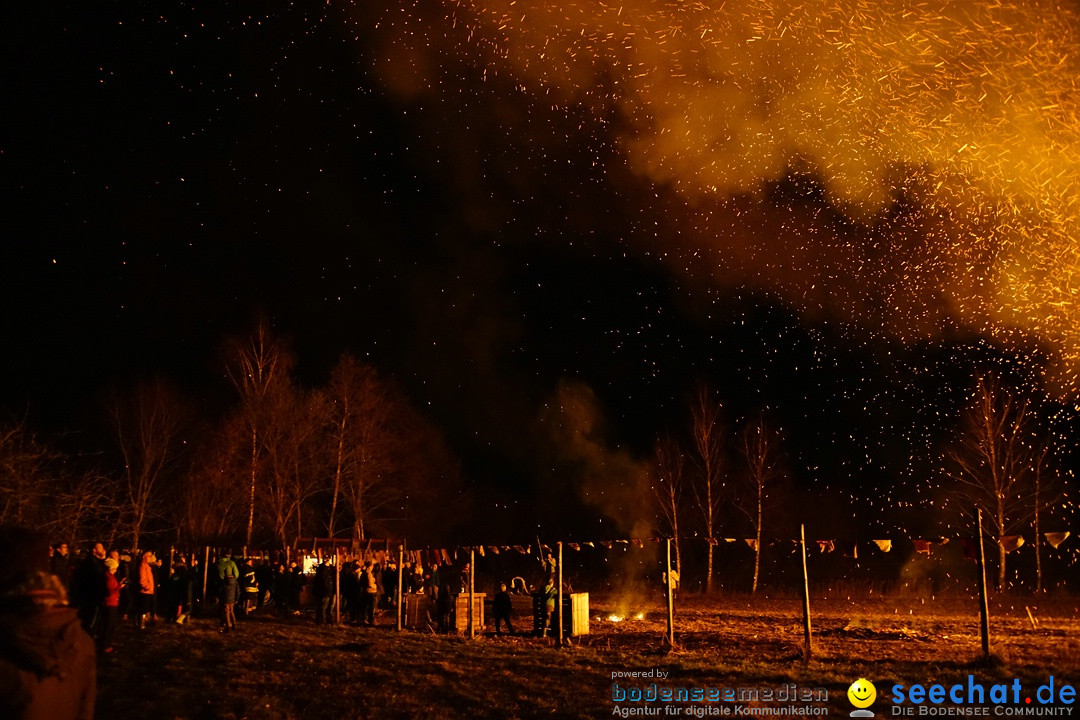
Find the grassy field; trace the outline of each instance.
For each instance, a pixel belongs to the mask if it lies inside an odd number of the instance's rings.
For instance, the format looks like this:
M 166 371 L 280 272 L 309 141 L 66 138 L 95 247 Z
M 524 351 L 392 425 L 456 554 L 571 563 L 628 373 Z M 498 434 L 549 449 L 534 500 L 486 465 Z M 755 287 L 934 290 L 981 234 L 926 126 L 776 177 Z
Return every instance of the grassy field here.
M 1074 599 L 1001 598 L 992 606 L 995 664 L 981 663 L 977 604 L 972 600 L 925 600 L 917 598 L 814 598 L 814 659 L 806 665 L 801 658 L 801 606 L 798 599 L 733 596 L 712 599 L 682 598 L 676 615 L 677 649 L 665 648 L 665 618 L 661 599 L 629 607 L 612 598 L 592 598 L 590 632 L 561 649 L 544 639 L 485 635 L 474 640 L 425 632 L 395 632 L 390 614 L 373 628 L 315 625 L 308 616 L 278 620 L 269 613 L 241 621 L 235 633 L 219 634 L 216 619 L 195 619 L 184 625 L 159 624 L 141 633 L 122 627 L 115 652 L 100 662 L 98 718 L 312 718 L 596 718 L 613 716 L 612 687 L 614 673 L 658 670 L 670 674 L 666 680 L 617 680 L 613 682 L 678 686 L 777 688 L 790 685 L 827 689 L 829 716 L 848 716 L 847 686 L 865 676 L 878 686 L 878 717 L 888 716 L 888 690 L 894 684 L 964 683 L 970 673 L 986 684 L 1017 679 L 1032 690 L 1053 675 L 1056 683 L 1080 684 L 1080 602 Z M 1029 607 L 1039 627 L 1034 627 L 1024 606 Z

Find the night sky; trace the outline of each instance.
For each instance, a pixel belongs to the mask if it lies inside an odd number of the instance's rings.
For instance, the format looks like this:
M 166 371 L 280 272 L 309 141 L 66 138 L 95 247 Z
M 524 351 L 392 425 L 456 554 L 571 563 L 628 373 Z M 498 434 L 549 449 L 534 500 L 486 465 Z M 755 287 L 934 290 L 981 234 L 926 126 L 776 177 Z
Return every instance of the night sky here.
M 784 427 L 799 492 L 826 499 L 813 521 L 835 526 L 856 517 L 867 530 L 919 522 L 897 510 L 899 501 L 922 498 L 977 372 L 992 369 L 1048 398 L 1059 422 L 1071 424 L 1080 345 L 1077 328 L 1080 43 L 1076 5 L 929 3 L 903 14 L 894 3 L 721 3 L 332 2 L 223 2 L 21 3 L 3 10 L 2 221 L 0 228 L 0 409 L 49 435 L 100 440 L 103 392 L 136 378 L 164 373 L 210 404 L 224 392 L 220 344 L 266 316 L 297 352 L 299 381 L 317 386 L 342 351 L 351 351 L 395 379 L 447 435 L 487 513 L 496 503 L 537 503 L 537 523 L 555 523 L 565 497 L 584 497 L 582 516 L 629 507 L 627 483 L 659 432 L 687 426 L 687 397 L 700 381 L 716 387 L 732 425 L 763 411 Z

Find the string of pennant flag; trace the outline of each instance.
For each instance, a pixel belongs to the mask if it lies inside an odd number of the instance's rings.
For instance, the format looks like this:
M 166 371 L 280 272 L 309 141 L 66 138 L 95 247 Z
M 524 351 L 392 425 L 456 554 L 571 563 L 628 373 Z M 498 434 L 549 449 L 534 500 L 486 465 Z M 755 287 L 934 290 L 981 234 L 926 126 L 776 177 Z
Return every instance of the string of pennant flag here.
M 538 543 L 525 545 L 465 545 L 449 548 L 407 548 L 403 551 L 406 562 L 449 565 L 459 560 L 459 554 L 474 552 L 480 557 L 510 553 L 525 555 L 554 553 L 552 545 Z M 373 539 L 345 542 L 333 539 L 299 538 L 296 544 L 296 548 L 309 548 L 313 551 L 349 546 L 352 553 L 366 557 L 393 557 L 405 541 L 390 539 Z M 563 547 L 579 552 L 586 548 L 602 548 L 608 550 L 619 548 L 645 548 L 647 544 L 665 543 L 666 538 L 653 537 L 596 541 L 564 542 Z M 859 542 L 826 539 L 808 542 L 809 547 L 817 546 L 819 554 L 834 553 L 839 546 L 849 557 L 858 558 Z M 931 555 L 934 548 L 948 544 L 951 538 L 942 537 L 931 539 L 911 539 L 917 554 Z M 744 543 L 753 550 L 757 549 L 758 541 L 754 538 L 726 538 L 685 538 L 685 540 L 701 539 L 712 545 Z M 1026 544 L 1022 535 L 1001 536 L 1000 542 L 1006 552 L 1013 552 Z M 1043 533 L 1046 544 L 1056 549 L 1070 537 L 1070 531 Z M 966 557 L 975 557 L 978 542 L 973 538 L 959 537 Z M 893 551 L 893 539 L 872 539 L 871 543 L 881 554 Z M 771 540 L 766 543 L 770 546 L 798 545 L 798 540 Z

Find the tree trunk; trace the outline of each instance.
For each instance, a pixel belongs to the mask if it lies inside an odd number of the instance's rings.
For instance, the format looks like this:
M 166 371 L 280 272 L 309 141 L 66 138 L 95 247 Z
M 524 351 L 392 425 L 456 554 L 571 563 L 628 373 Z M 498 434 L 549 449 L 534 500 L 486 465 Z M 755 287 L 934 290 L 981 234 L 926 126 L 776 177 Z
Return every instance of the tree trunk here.
M 681 547 L 679 538 L 679 534 L 677 518 L 677 514 L 673 514 L 673 528 L 675 550 L 676 562 L 676 571 L 679 573 L 679 577 L 682 578 L 683 567 L 681 561 Z
M 342 470 L 344 451 L 344 438 L 346 421 L 343 416 L 339 429 L 338 444 L 331 507 L 328 525 L 328 537 L 334 537 L 338 500 L 341 486 Z
M 714 551 L 714 541 L 710 533 L 708 540 L 707 561 L 707 571 L 706 594 L 712 594 L 713 590 L 713 573 Z
M 142 518 L 137 511 L 133 520 L 132 537 L 133 548 L 137 549 L 140 547 L 141 533 Z
M 706 500 L 708 505 L 708 509 L 706 519 L 708 547 L 707 554 L 707 568 L 706 593 L 712 595 L 714 585 L 713 570 L 715 541 L 714 536 L 712 493 L 711 483 L 706 489 Z
M 999 559 L 999 565 L 998 588 L 999 592 L 1004 592 L 1006 585 L 1006 559 L 1007 553 L 1003 538 L 999 537 L 998 541 Z
M 998 530 L 999 566 L 998 588 L 999 592 L 1004 592 L 1006 588 L 1006 557 L 1007 553 L 1004 541 L 1005 527 L 1006 529 L 1003 498 L 999 495 L 998 502 Z
M 1036 568 L 1037 581 L 1036 586 L 1036 593 L 1042 594 L 1041 548 L 1040 550 L 1040 527 L 1039 523 L 1040 507 L 1040 499 L 1039 495 L 1040 491 L 1041 467 L 1037 466 L 1036 470 L 1035 481 L 1034 532 L 1035 536 L 1034 540 L 1035 546 Z
M 759 529 L 756 535 L 755 546 L 754 572 L 752 586 L 752 594 L 756 594 L 758 586 L 760 569 L 761 541 L 761 533 Z
M 250 546 L 252 541 L 255 499 L 256 482 L 257 432 L 253 427 L 251 435 L 251 444 L 250 491 L 249 514 L 246 533 L 246 541 L 245 545 Z
M 755 540 L 755 551 L 754 570 L 752 586 L 752 594 L 756 594 L 758 586 L 760 569 L 761 544 L 762 536 L 763 502 L 763 488 L 761 482 L 758 482 L 757 503 L 757 510 L 755 528 L 756 535 Z

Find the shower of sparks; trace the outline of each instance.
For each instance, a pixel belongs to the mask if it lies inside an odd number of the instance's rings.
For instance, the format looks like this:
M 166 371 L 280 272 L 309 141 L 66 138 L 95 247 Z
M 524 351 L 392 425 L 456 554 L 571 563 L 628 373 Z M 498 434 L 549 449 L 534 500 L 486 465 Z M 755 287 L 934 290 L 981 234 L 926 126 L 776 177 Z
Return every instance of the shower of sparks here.
M 1080 211 L 1080 127 L 1077 88 L 1080 71 L 1077 13 L 1072 5 L 1047 2 L 799 2 L 736 0 L 721 2 L 540 2 L 536 0 L 453 0 L 450 19 L 489 78 L 495 73 L 559 107 L 588 106 L 599 121 L 617 127 L 621 155 L 633 170 L 675 190 L 695 209 L 693 251 L 709 249 L 687 261 L 687 240 L 673 240 L 664 254 L 693 276 L 716 276 L 776 293 L 807 313 L 822 307 L 849 322 L 905 339 L 931 337 L 944 329 L 968 328 L 1015 345 L 1033 338 L 1061 356 L 1054 378 L 1061 390 L 1076 391 L 1080 354 Z M 822 179 L 831 203 L 853 223 L 843 232 L 802 217 L 779 222 L 774 235 L 785 244 L 776 261 L 749 241 L 734 239 L 730 224 L 744 213 L 738 200 L 801 168 Z M 905 214 L 889 211 L 900 198 L 907 201 Z

